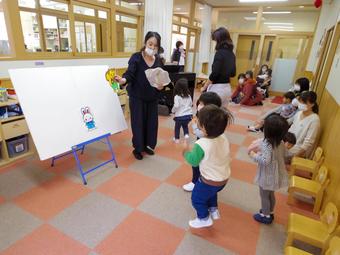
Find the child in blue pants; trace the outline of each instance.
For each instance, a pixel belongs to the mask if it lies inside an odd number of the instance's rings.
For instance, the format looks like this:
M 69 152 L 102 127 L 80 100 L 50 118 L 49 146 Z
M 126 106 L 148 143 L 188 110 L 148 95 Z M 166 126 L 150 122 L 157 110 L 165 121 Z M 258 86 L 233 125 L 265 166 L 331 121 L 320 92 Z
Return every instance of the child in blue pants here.
M 208 92 L 201 94 L 201 95 L 197 101 L 197 113 L 198 113 L 200 109 L 207 105 L 215 105 L 220 108 L 222 104 L 221 99 L 215 92 Z M 200 174 L 199 166 L 193 166 L 192 169 L 192 181 L 182 186 L 185 191 L 191 192 L 193 189 L 199 178 Z M 203 137 L 202 131 L 198 128 L 196 119 L 195 118 L 192 122 L 192 129 L 194 134 L 196 135 L 197 139 Z
M 184 157 L 186 161 L 193 166 L 200 166 L 200 176 L 192 192 L 192 204 L 197 213 L 197 218 L 189 221 L 189 225 L 193 228 L 210 227 L 213 223 L 212 219 L 216 220 L 220 218 L 217 202 L 217 193 L 224 188 L 230 175 L 230 153 L 229 142 L 224 133 L 227 126 L 230 122 L 233 116 L 226 110 L 224 110 L 214 105 L 209 105 L 202 108 L 198 113 L 198 126 L 203 133 L 203 137 L 196 141 L 194 147 L 190 150 L 187 145 L 183 152 Z

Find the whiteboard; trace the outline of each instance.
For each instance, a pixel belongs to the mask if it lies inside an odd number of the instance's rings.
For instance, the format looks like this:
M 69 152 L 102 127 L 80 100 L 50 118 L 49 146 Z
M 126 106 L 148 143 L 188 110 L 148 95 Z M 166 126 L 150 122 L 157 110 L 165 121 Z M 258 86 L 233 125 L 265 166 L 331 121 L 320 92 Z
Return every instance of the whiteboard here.
M 272 91 L 281 92 L 285 92 L 289 90 L 292 86 L 294 81 L 293 80 L 297 64 L 297 60 L 295 59 L 284 59 L 276 58 L 274 62 L 272 73 L 271 89 Z
M 339 84 L 340 76 L 340 43 L 338 42 L 336 53 L 335 53 L 332 65 L 328 78 L 326 87 L 329 92 L 335 99 L 339 106 L 340 104 L 340 88 Z
M 18 69 L 13 69 L 9 70 L 11 80 L 18 96 L 19 101 L 22 108 L 34 142 L 41 160 L 44 160 L 71 150 L 71 147 L 109 133 L 112 134 L 119 132 L 127 128 L 118 97 L 107 83 L 105 76 L 108 66 L 67 66 L 63 67 L 34 68 Z M 85 123 L 83 115 L 82 108 L 88 107 L 93 118 L 93 122 L 89 122 Z M 89 121 L 89 115 L 86 115 L 86 120 Z

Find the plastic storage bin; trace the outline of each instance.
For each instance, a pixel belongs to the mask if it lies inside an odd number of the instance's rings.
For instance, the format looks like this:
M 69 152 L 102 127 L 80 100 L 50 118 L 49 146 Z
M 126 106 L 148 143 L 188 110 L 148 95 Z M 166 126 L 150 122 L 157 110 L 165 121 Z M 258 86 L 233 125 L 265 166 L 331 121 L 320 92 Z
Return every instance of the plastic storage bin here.
M 9 157 L 12 158 L 18 156 L 27 152 L 28 150 L 28 139 L 27 135 L 22 135 L 24 136 L 17 137 L 7 140 L 7 146 Z

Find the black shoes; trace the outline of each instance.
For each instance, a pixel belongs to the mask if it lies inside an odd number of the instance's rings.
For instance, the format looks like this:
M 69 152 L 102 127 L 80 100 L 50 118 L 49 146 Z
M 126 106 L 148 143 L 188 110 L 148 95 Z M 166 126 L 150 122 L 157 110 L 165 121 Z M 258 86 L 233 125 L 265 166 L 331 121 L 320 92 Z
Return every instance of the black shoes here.
M 149 155 L 154 155 L 155 154 L 153 150 L 147 147 L 145 147 L 144 152 Z
M 142 154 L 141 153 L 136 151 L 137 150 L 133 150 L 133 154 L 136 159 L 138 160 L 142 160 L 143 158 Z

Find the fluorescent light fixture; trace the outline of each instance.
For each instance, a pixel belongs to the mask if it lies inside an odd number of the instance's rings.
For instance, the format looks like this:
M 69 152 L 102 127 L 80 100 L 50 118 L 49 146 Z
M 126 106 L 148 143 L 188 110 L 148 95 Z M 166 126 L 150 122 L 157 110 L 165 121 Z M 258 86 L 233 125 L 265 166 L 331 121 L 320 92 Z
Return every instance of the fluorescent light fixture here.
M 175 10 L 181 10 L 181 8 L 180 7 L 176 7 Z
M 290 14 L 293 12 L 289 11 L 265 11 L 261 13 L 265 14 Z M 257 14 L 259 12 L 253 12 L 253 14 Z
M 286 2 L 289 0 L 239 0 L 240 3 L 252 3 L 267 2 Z
M 269 9 L 273 8 L 270 6 L 265 7 L 268 9 Z
M 279 22 L 264 22 L 265 25 L 283 25 L 292 26 L 295 24 L 291 23 Z
M 144 3 L 136 2 L 132 2 L 130 3 L 129 4 L 129 5 L 136 6 L 142 5 Z
M 190 13 L 188 12 L 175 12 L 175 14 L 188 15 Z
M 304 8 L 304 6 L 299 6 L 299 8 Z
M 245 20 L 250 21 L 256 21 L 257 19 L 257 17 L 244 17 Z M 266 20 L 263 16 L 261 20 L 263 21 Z
M 199 7 L 200 10 L 204 10 L 204 7 Z
M 294 29 L 289 29 L 275 28 L 276 29 L 273 28 L 269 30 L 274 31 L 294 31 Z
M 268 26 L 268 28 L 273 28 L 286 29 L 293 29 L 293 27 L 291 26 Z

